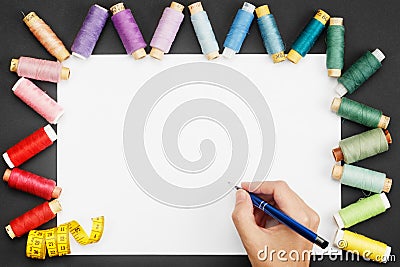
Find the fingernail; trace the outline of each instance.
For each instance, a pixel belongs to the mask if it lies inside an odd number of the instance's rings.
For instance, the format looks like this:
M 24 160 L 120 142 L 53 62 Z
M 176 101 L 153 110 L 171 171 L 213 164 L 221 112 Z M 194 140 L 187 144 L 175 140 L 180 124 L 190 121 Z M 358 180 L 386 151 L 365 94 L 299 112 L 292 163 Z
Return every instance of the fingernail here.
M 245 191 L 240 189 L 240 191 L 239 189 L 236 193 L 236 204 L 238 204 L 245 200 L 246 198 L 246 193 Z

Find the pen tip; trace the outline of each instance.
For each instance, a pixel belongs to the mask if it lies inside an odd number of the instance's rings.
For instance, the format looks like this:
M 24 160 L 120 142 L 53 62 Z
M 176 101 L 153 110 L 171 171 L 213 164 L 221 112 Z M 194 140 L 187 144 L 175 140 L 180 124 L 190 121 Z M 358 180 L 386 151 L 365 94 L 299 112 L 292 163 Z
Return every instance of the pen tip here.
M 237 190 L 242 189 L 241 187 L 237 186 L 233 187 Z

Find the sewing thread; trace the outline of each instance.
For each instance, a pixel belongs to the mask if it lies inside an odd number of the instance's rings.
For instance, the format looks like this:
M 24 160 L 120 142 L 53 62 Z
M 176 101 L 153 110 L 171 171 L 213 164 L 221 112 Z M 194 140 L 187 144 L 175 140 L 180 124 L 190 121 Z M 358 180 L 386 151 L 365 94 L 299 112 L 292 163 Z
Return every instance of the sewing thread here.
M 343 18 L 334 17 L 336 18 L 330 18 L 330 24 L 328 27 L 327 32 L 326 43 L 327 47 L 326 54 L 326 64 L 328 71 L 328 76 L 333 77 L 341 77 L 341 71 L 344 65 L 344 56 L 345 38 L 344 40 L 345 32 L 345 28 L 343 25 Z

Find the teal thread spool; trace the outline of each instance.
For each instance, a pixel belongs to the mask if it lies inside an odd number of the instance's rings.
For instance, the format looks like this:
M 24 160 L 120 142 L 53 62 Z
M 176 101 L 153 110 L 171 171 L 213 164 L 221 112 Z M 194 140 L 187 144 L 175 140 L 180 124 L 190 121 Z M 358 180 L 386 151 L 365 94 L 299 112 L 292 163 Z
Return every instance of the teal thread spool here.
M 390 117 L 383 115 L 381 111 L 350 99 L 344 97 L 342 98 L 334 98 L 331 106 L 331 110 L 338 114 L 339 116 L 351 121 L 373 128 L 381 128 L 386 129 L 390 121 Z
M 352 93 L 355 91 L 369 78 L 382 66 L 381 62 L 385 59 L 385 55 L 378 48 L 372 52 L 368 51 L 353 64 L 338 80 L 338 84 L 335 89 L 337 93 L 341 96 L 345 95 L 347 93 Z
M 339 142 L 339 147 L 332 150 L 333 155 L 336 162 L 343 160 L 348 164 L 350 164 L 369 157 L 382 153 L 388 150 L 389 146 L 392 142 L 391 135 L 387 130 L 383 130 L 379 128 L 376 128 L 348 138 L 344 139 Z
M 358 201 L 342 209 L 338 212 L 334 214 L 334 218 L 339 227 L 339 229 L 346 228 L 353 226 L 359 223 L 369 219 L 382 213 L 386 211 L 386 209 L 390 208 L 390 202 L 384 192 L 380 194 L 375 194 Z
M 328 71 L 328 76 L 333 77 L 340 77 L 344 64 L 344 46 L 345 44 L 344 39 L 345 29 L 343 25 L 343 18 L 333 17 L 330 20 L 330 25 L 328 25 L 326 42 L 327 46 L 326 57 L 326 64 Z
M 346 164 L 342 166 L 338 165 L 334 165 L 332 172 L 332 177 L 337 180 L 339 180 L 342 184 L 353 187 L 368 191 L 375 193 L 379 193 L 383 192 L 387 193 L 390 191 L 392 184 L 392 179 L 387 178 L 385 173 L 375 171 L 359 167 Z
M 201 47 L 203 54 L 207 57 L 208 61 L 216 58 L 219 57 L 219 46 L 214 33 L 206 12 L 203 9 L 201 2 L 197 2 L 188 6 L 189 10 L 191 14 L 191 19 L 196 35 Z
M 244 41 L 247 35 L 252 22 L 254 18 L 254 14 L 255 6 L 247 2 L 244 2 L 243 6 L 237 13 L 226 38 L 224 44 L 223 56 L 227 58 L 232 58 L 235 54 L 239 52 Z
M 330 17 L 326 12 L 320 9 L 314 17 L 310 21 L 304 29 L 297 38 L 287 56 L 290 61 L 297 64 L 301 58 L 305 56 L 311 49 L 324 29 L 326 24 Z
M 265 47 L 268 54 L 270 54 L 274 63 L 278 63 L 283 61 L 286 59 L 284 53 L 285 47 L 278 28 L 274 16 L 270 12 L 268 5 L 264 5 L 255 9 L 258 18 L 257 20 L 259 28 L 263 41 Z

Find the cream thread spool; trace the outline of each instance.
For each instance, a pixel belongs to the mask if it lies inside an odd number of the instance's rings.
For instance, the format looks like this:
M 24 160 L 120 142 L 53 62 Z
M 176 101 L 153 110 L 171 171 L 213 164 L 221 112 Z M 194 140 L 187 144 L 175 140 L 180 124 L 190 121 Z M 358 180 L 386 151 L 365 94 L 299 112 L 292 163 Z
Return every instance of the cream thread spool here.
M 60 74 L 61 79 L 64 80 L 68 80 L 70 76 L 70 69 L 66 67 L 62 67 Z M 12 72 L 16 72 L 17 74 L 18 69 L 19 59 L 12 58 L 10 65 L 10 71 Z M 26 78 L 30 78 L 32 77 L 28 77 Z

